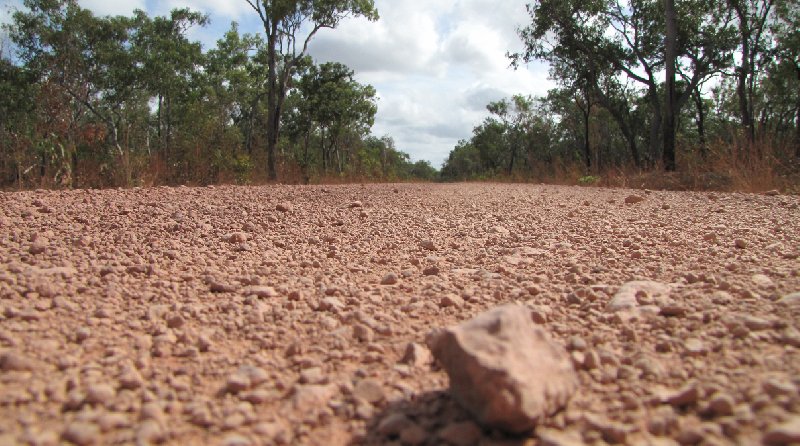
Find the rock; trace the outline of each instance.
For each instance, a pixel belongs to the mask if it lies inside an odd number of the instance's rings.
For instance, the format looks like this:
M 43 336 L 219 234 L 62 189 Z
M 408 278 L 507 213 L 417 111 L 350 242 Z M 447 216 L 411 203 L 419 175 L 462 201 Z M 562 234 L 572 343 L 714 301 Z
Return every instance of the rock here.
M 690 338 L 684 341 L 684 348 L 687 355 L 693 356 L 697 356 L 704 355 L 707 351 L 705 344 L 701 340 L 697 338 Z
M 437 248 L 435 244 L 432 240 L 424 240 L 420 242 L 420 246 L 425 249 L 431 251 L 436 251 Z
M 761 331 L 766 330 L 772 328 L 772 324 L 770 321 L 750 315 L 746 315 L 742 320 L 744 324 L 749 330 L 756 331 Z
M 301 385 L 295 386 L 292 395 L 292 403 L 295 409 L 302 411 L 317 409 L 326 406 L 329 401 L 336 395 L 337 389 L 335 385 L 331 384 L 325 385 Z
M 416 343 L 409 343 L 406 347 L 404 355 L 401 362 L 408 365 L 419 368 L 424 367 L 432 363 L 432 356 L 429 350 L 425 347 Z
M 236 287 L 231 285 L 216 281 L 212 281 L 209 285 L 211 292 L 216 293 L 235 293 L 237 289 Z
M 35 371 L 38 367 L 38 362 L 18 352 L 12 351 L 8 351 L 0 355 L 0 370 L 5 371 Z
M 394 285 L 398 283 L 398 278 L 396 274 L 393 273 L 389 273 L 385 275 L 381 281 L 381 285 Z
M 547 428 L 536 429 L 536 435 L 539 441 L 538 446 L 584 446 L 585 444 L 581 435 L 579 432 L 569 430 L 565 431 Z
M 391 413 L 382 420 L 378 425 L 377 430 L 381 435 L 388 436 L 398 436 L 407 428 L 415 423 L 402 413 Z
M 428 336 L 428 344 L 434 356 L 442 364 L 450 379 L 450 390 L 456 400 L 486 426 L 514 433 L 527 433 L 546 417 L 563 408 L 576 390 L 578 382 L 570 357 L 562 347 L 551 340 L 543 328 L 534 324 L 527 308 L 512 303 L 493 309 L 457 326 L 435 332 Z
M 729 416 L 733 414 L 735 407 L 736 402 L 730 395 L 722 393 L 722 394 L 715 394 L 709 402 L 709 409 L 713 412 L 715 416 L 721 417 L 722 416 Z
M 273 288 L 269 286 L 249 286 L 242 289 L 242 294 L 249 296 L 254 295 L 260 298 L 269 298 L 276 297 L 280 294 Z
M 786 380 L 786 381 L 775 378 L 769 378 L 763 381 L 762 386 L 764 392 L 772 397 L 787 396 L 795 396 L 798 392 L 798 388 L 790 381 Z
M 349 204 L 349 208 L 353 209 L 356 208 L 361 208 L 363 207 L 363 203 L 360 201 L 354 201 Z
M 767 276 L 763 274 L 756 274 L 751 277 L 752 283 L 758 287 L 764 289 L 775 289 L 775 283 Z
M 686 406 L 695 404 L 698 401 L 700 394 L 697 384 L 691 383 L 678 390 L 667 394 L 662 399 L 662 401 L 676 407 Z
M 235 394 L 246 390 L 250 388 L 252 384 L 250 378 L 246 374 L 237 372 L 228 377 L 227 382 L 226 380 L 225 390 L 230 393 Z
M 247 233 L 241 232 L 234 232 L 236 233 L 228 234 L 223 238 L 230 243 L 243 243 L 247 241 L 248 237 Z
M 86 401 L 88 404 L 109 405 L 113 400 L 116 395 L 115 389 L 109 385 L 96 383 L 88 386 L 87 389 Z
M 625 201 L 626 204 L 636 204 L 645 201 L 645 198 L 634 194 L 635 195 L 630 195 L 626 197 L 624 201 Z
M 743 250 L 747 248 L 748 247 L 748 243 L 744 240 L 742 239 L 736 239 L 734 242 L 734 247 L 738 249 Z
M 250 446 L 254 443 L 250 439 L 240 434 L 232 433 L 223 438 L 222 443 L 221 441 L 221 446 Z
M 455 307 L 457 308 L 463 306 L 465 302 L 461 297 L 455 294 L 447 294 L 440 299 L 440 307 L 443 308 Z
M 287 202 L 283 202 L 276 205 L 276 210 L 280 212 L 286 213 L 294 211 L 293 210 L 293 205 Z
M 374 339 L 374 331 L 365 325 L 361 324 L 357 324 L 353 326 L 353 335 L 355 339 L 361 342 L 366 343 L 371 343 Z
M 402 431 L 400 435 L 400 439 L 403 444 L 414 446 L 421 445 L 425 443 L 428 439 L 429 433 L 417 424 L 413 424 Z
M 794 415 L 785 422 L 769 427 L 763 438 L 763 443 L 767 445 L 791 445 L 800 443 L 800 416 Z
M 432 265 L 432 266 L 425 267 L 423 271 L 423 275 L 428 276 L 437 275 L 441 272 L 438 266 Z
M 454 446 L 469 446 L 476 445 L 480 439 L 482 435 L 481 429 L 474 423 L 470 421 L 464 421 L 466 422 L 450 423 L 438 432 L 438 437 L 447 443 Z
M 372 379 L 363 379 L 357 383 L 353 391 L 353 396 L 361 400 L 372 404 L 376 404 L 382 401 L 385 397 L 384 389 L 380 383 Z
M 766 196 L 778 196 L 780 195 L 780 191 L 778 190 L 771 190 L 763 193 Z
M 611 300 L 606 307 L 606 312 L 614 312 L 634 310 L 639 306 L 638 298 L 645 297 L 651 299 L 668 299 L 671 292 L 671 286 L 662 283 L 651 281 L 633 281 L 624 284 Z
M 100 430 L 98 426 L 92 423 L 82 422 L 73 422 L 66 427 L 62 434 L 62 438 L 67 441 L 79 446 L 83 446 L 96 444 L 99 440 Z
M 136 443 L 140 445 L 146 445 L 163 442 L 166 438 L 167 434 L 164 428 L 160 422 L 154 419 L 146 419 L 140 423 L 136 430 Z
M 782 305 L 796 307 L 800 307 L 800 292 L 795 292 L 784 296 L 776 302 Z

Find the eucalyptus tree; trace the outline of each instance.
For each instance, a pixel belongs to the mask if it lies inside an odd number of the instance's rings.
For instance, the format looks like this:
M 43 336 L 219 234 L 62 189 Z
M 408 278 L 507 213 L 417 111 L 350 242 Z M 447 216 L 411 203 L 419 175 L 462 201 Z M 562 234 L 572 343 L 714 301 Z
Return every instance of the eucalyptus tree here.
M 650 157 L 661 155 L 667 168 L 675 165 L 671 153 L 661 151 L 664 100 L 658 75 L 666 66 L 666 49 L 664 45 L 665 23 L 663 2 L 655 0 L 538 0 L 528 5 L 532 23 L 518 32 L 526 47 L 525 51 L 510 56 L 515 63 L 540 59 L 562 67 L 554 73 L 564 86 L 580 86 L 587 83 L 600 87 L 595 92 L 604 92 L 602 86 L 614 87 L 606 91 L 626 90 L 625 81 L 638 84 L 647 100 L 651 116 L 648 138 Z M 674 60 L 675 73 L 689 80 L 684 88 L 673 96 L 671 104 L 676 116 L 689 98 L 697 85 L 717 70 L 719 55 L 730 54 L 730 43 L 723 37 L 729 34 L 729 28 L 723 27 L 715 33 L 714 27 L 698 26 L 709 22 L 719 10 L 719 0 L 685 0 L 675 4 L 675 28 L 672 32 L 675 44 L 670 55 Z M 612 102 L 620 103 L 618 96 L 598 95 L 597 100 L 617 117 L 623 131 L 630 134 L 629 144 L 632 149 L 636 147 L 630 123 L 624 123 L 624 118 L 630 111 L 620 111 L 611 106 Z M 638 164 L 639 155 L 636 150 L 632 150 L 633 160 Z M 671 125 L 666 131 L 674 131 Z
M 277 178 L 275 159 L 284 102 L 288 93 L 290 81 L 294 75 L 296 67 L 307 54 L 310 42 L 319 31 L 326 28 L 336 28 L 343 19 L 353 16 L 362 16 L 372 20 L 377 20 L 378 16 L 373 0 L 245 0 L 258 16 L 262 24 L 266 37 L 266 49 L 267 85 L 265 85 L 267 100 L 267 173 L 272 180 Z

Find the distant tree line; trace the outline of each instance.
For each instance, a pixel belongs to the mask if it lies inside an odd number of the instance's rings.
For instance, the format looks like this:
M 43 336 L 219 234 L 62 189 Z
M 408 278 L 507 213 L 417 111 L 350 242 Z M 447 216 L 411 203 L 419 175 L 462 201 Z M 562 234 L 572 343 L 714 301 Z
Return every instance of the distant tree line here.
M 433 178 L 437 174 L 427 162 L 413 163 L 388 137 L 378 138 L 370 134 L 377 108 L 375 89 L 355 81 L 353 71 L 338 62 L 315 65 L 307 54 L 308 41 L 322 28 L 334 28 L 347 15 L 378 19 L 372 0 L 339 0 L 247 1 L 265 25 L 264 36 L 240 33 L 236 24 L 208 51 L 187 36 L 192 28 L 208 25 L 208 16 L 185 9 L 175 9 L 167 16 L 151 17 L 139 10 L 130 17 L 98 17 L 72 0 L 25 0 L 24 8 L 15 12 L 0 45 L 0 187 L 94 187 L 148 184 L 201 184 L 283 179 L 290 181 L 312 181 L 319 178 L 391 179 Z
M 800 7 L 794 0 L 538 0 L 527 5 L 532 22 L 518 31 L 526 50 L 509 56 L 516 65 L 538 60 L 549 63 L 551 77 L 559 85 L 544 97 L 517 96 L 488 104 L 491 116 L 474 129 L 471 139 L 459 142 L 442 168 L 443 179 L 458 180 L 498 176 L 545 176 L 567 169 L 578 169 L 585 175 L 621 168 L 652 170 L 743 168 L 754 165 L 769 165 L 779 170 L 797 173 L 800 157 Z

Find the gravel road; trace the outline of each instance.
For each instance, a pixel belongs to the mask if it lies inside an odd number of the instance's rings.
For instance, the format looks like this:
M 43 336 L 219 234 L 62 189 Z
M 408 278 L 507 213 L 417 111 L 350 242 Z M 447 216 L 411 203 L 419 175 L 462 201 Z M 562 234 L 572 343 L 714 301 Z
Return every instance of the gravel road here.
M 797 196 L 646 191 L 526 185 L 411 185 L 161 188 L 128 190 L 0 193 L 0 445 L 112 444 L 239 445 L 303 444 L 548 445 L 599 444 L 789 444 L 800 441 L 800 218 Z M 424 339 L 432 329 L 454 325 L 508 301 L 531 307 L 537 321 L 569 352 L 580 382 L 568 406 L 522 439 L 481 427 L 449 396 L 447 375 L 432 361 Z

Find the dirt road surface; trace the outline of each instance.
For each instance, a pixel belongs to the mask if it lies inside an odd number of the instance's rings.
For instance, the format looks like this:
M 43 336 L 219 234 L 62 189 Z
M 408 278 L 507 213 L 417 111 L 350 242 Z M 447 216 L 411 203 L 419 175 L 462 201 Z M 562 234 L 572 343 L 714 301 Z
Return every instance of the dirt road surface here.
M 561 445 L 584 444 L 789 444 L 800 439 L 800 295 L 800 200 L 793 196 L 661 192 L 523 185 L 356 185 L 352 186 L 171 188 L 94 191 L 0 193 L 0 444 L 154 444 L 197 445 L 345 444 Z M 424 338 L 433 328 L 451 326 L 508 301 L 530 306 L 539 322 L 569 351 L 581 384 L 567 407 L 527 436 L 514 438 L 478 425 L 447 393 L 448 376 L 431 362 Z M 634 290 L 635 300 L 620 312 L 611 301 L 631 281 L 653 281 L 670 289 L 660 295 Z

